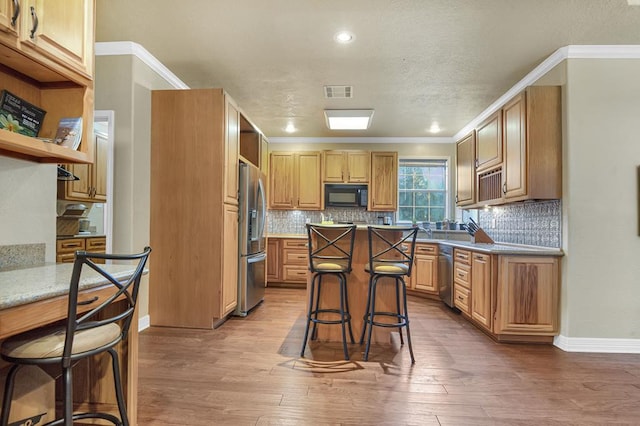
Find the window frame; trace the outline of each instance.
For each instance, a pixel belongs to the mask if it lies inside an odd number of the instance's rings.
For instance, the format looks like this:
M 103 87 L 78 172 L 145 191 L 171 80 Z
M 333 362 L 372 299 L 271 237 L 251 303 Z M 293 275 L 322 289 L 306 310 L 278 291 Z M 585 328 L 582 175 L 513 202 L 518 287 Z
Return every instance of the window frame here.
M 400 201 L 401 197 L 400 195 L 401 191 L 400 186 L 400 171 L 403 166 L 402 162 L 409 162 L 413 161 L 418 162 L 424 161 L 425 162 L 433 161 L 444 162 L 445 172 L 444 180 L 445 184 L 444 193 L 445 197 L 444 206 L 445 210 L 444 214 L 444 218 L 450 218 L 451 210 L 450 202 L 452 198 L 450 192 L 451 184 L 450 180 L 451 176 L 450 168 L 451 164 L 451 157 L 447 156 L 401 156 L 398 161 L 398 184 L 397 188 L 398 194 L 398 202 L 397 209 L 394 215 L 395 217 L 395 223 L 402 225 L 408 225 L 412 224 L 412 220 L 400 220 Z

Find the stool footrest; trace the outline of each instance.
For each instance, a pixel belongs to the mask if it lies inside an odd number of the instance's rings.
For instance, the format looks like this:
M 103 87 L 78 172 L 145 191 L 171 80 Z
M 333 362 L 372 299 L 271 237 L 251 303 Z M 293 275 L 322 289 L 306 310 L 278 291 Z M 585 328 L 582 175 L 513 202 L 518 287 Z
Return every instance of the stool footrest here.
M 351 320 L 351 316 L 349 312 L 344 312 L 342 318 L 343 319 L 337 319 L 333 320 L 327 319 L 321 319 L 313 318 L 314 315 L 325 313 L 335 314 L 339 315 L 341 314 L 340 310 L 336 309 L 321 309 L 310 312 L 312 316 L 309 320 L 314 323 L 325 324 L 340 324 L 344 322 L 347 322 Z
M 381 327 L 386 327 L 395 328 L 407 326 L 410 323 L 406 315 L 398 314 L 394 312 L 373 312 L 374 316 L 385 316 L 395 318 L 401 321 L 394 323 L 385 323 L 374 321 L 370 319 L 370 314 L 367 314 L 364 319 L 366 323 Z

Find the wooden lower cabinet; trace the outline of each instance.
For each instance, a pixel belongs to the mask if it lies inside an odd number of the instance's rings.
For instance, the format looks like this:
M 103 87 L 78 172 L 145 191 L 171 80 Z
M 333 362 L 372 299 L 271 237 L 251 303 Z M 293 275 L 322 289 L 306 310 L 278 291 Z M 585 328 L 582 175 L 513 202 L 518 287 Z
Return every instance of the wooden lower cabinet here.
M 505 255 L 489 254 L 455 248 L 454 253 L 454 304 L 467 319 L 499 341 L 542 342 L 551 343 L 559 331 L 558 309 L 560 274 L 558 257 L 544 256 Z
M 488 330 L 492 330 L 492 278 L 495 274 L 492 273 L 492 262 L 491 255 L 482 253 L 472 253 L 471 258 L 471 292 L 472 296 L 471 303 L 471 317 L 475 322 Z
M 558 308 L 559 284 L 559 258 L 524 256 L 501 256 L 499 262 L 496 317 L 494 332 L 500 334 L 519 334 L 556 335 L 559 329 Z
M 271 237 L 268 242 L 267 255 L 267 286 L 306 287 L 308 265 L 308 259 L 307 238 L 275 238 Z
M 75 252 L 79 250 L 84 250 L 95 253 L 105 253 L 106 245 L 106 236 L 102 236 L 98 237 L 77 237 L 58 239 L 56 243 L 56 263 L 72 263 L 75 259 Z M 104 263 L 104 261 L 95 263 Z
M 438 244 L 433 244 L 417 243 L 415 250 L 413 270 L 409 287 L 411 289 L 425 294 L 434 295 L 438 295 L 438 272 L 437 268 L 438 262 Z
M 224 317 L 236 308 L 238 301 L 238 269 L 239 257 L 238 250 L 227 249 L 229 250 L 223 250 L 223 255 L 222 266 L 223 270 L 222 277 L 222 291 L 219 318 Z M 224 241 L 230 241 L 237 240 L 238 236 L 238 220 L 239 210 L 237 206 L 224 204 L 223 231 L 223 237 Z

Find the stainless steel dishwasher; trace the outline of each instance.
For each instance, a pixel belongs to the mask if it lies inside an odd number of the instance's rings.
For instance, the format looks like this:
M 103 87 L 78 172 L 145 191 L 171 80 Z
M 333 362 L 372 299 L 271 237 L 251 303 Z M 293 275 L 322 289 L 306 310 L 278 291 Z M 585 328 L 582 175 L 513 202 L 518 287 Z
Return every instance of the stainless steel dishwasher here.
M 453 293 L 453 249 L 450 245 L 441 244 L 439 245 L 438 268 L 438 286 L 439 296 L 444 303 L 449 307 L 454 308 Z

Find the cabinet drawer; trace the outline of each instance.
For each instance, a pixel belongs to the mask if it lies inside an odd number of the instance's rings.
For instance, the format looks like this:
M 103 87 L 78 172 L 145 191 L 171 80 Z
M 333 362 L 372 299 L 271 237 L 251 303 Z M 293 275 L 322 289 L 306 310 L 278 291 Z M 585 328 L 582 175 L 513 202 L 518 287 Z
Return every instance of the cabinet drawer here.
M 86 249 L 87 251 L 98 252 L 104 252 L 104 251 L 106 247 L 106 238 L 102 237 L 96 237 L 94 238 L 87 238 L 86 241 Z
M 75 259 L 75 250 L 74 252 L 68 253 L 57 254 L 56 258 L 56 262 L 59 263 L 73 263 Z
M 468 289 L 462 286 L 457 283 L 454 283 L 454 305 L 460 309 L 463 313 L 470 314 L 469 303 L 469 295 L 470 293 Z
M 74 252 L 78 250 L 85 250 L 85 238 L 72 238 L 68 239 L 57 240 L 56 247 L 58 253 L 65 253 Z
M 461 263 L 465 264 L 470 265 L 471 256 L 471 252 L 466 250 L 456 249 L 454 249 L 454 257 L 455 261 Z
M 467 288 L 470 288 L 470 283 L 471 275 L 470 266 L 456 262 L 454 265 L 454 281 Z
M 307 282 L 307 269 L 306 267 L 287 265 L 283 265 L 283 275 L 282 280 L 288 282 Z
M 302 251 L 298 249 L 294 250 L 288 249 L 283 249 L 283 264 L 288 265 L 307 265 L 308 261 L 308 254 L 306 251 Z
M 437 255 L 438 251 L 438 247 L 436 245 L 424 244 L 416 244 L 415 250 L 415 254 L 424 254 Z
M 307 240 L 305 239 L 287 239 L 283 240 L 283 248 L 285 249 L 290 248 L 305 249 L 306 251 L 307 245 Z

